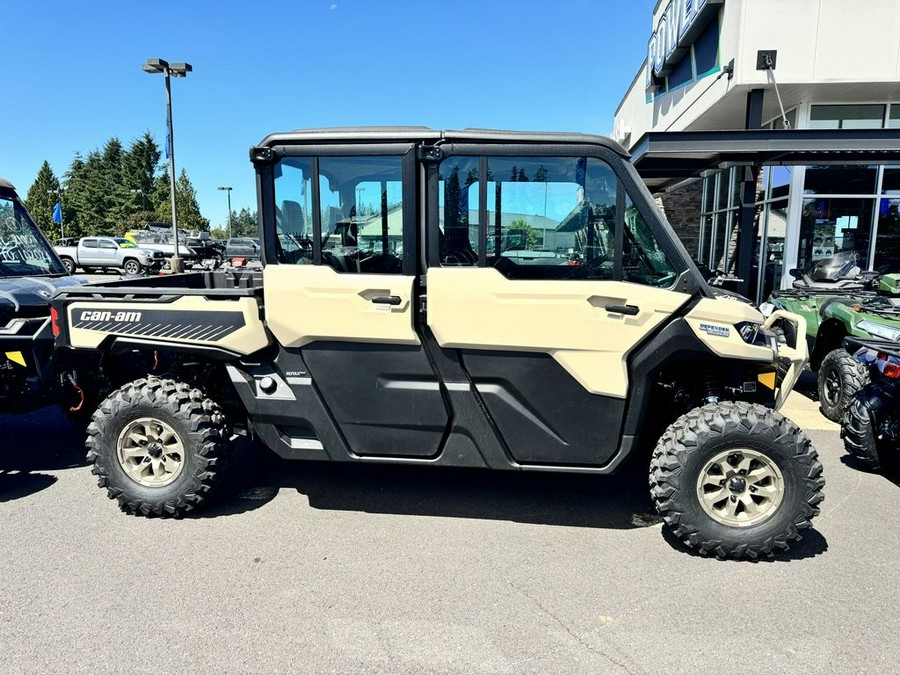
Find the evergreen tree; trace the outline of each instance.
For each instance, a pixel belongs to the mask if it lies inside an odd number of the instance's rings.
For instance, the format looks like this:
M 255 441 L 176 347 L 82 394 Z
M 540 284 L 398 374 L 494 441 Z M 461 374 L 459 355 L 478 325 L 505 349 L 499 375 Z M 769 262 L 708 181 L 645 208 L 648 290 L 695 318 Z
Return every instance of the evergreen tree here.
M 209 229 L 209 221 L 201 215 L 196 196 L 196 192 L 185 170 L 183 168 L 176 182 L 176 209 L 179 230 L 190 231 L 204 231 Z M 154 186 L 152 201 L 158 222 L 171 223 L 171 209 L 168 172 L 164 171 L 157 179 Z
M 54 207 L 60 197 L 60 182 L 53 172 L 48 162 L 45 159 L 34 181 L 28 191 L 25 201 L 26 207 L 43 232 L 52 240 L 60 236 L 60 225 L 51 221 Z
M 258 237 L 259 231 L 256 211 L 251 212 L 249 208 L 245 207 L 238 212 L 232 211 L 232 237 Z M 227 234 L 227 220 L 223 226 Z
M 122 144 L 118 138 L 112 137 L 106 142 L 101 156 L 100 173 L 101 181 L 98 187 L 98 196 L 100 200 L 99 208 L 104 231 L 108 234 L 118 234 L 118 226 L 128 212 L 128 208 L 132 200 L 132 195 L 124 183 L 123 161 L 124 153 Z
M 128 190 L 129 199 L 128 210 L 131 214 L 152 210 L 156 207 L 152 202 L 155 179 L 161 153 L 153 137 L 149 132 L 145 132 L 141 137 L 135 139 L 124 154 L 122 160 L 122 179 L 124 187 Z
M 64 175 L 63 186 L 64 190 L 63 205 L 63 214 L 66 236 L 81 236 L 85 233 L 81 230 L 77 215 L 77 209 L 75 204 L 74 197 L 81 187 L 81 183 L 83 179 L 84 161 L 80 153 L 76 152 L 68 170 Z

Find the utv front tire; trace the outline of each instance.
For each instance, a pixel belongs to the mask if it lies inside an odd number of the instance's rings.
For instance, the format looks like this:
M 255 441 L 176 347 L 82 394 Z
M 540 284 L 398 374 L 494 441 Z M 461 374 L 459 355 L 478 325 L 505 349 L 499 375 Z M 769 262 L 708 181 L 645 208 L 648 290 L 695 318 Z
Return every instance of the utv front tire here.
M 827 354 L 823 360 L 818 372 L 818 395 L 822 414 L 829 420 L 840 423 L 850 399 L 870 381 L 868 370 L 843 348 L 834 350 Z
M 822 467 L 808 438 L 794 423 L 779 413 L 759 405 L 740 402 L 723 402 L 694 409 L 678 419 L 665 431 L 653 454 L 650 473 L 651 494 L 660 516 L 678 539 L 703 554 L 713 554 L 719 557 L 755 558 L 788 549 L 788 541 L 801 539 L 800 531 L 811 526 L 811 519 L 820 512 L 817 505 L 823 500 Z
M 130 382 L 114 392 L 101 404 L 88 428 L 88 460 L 93 463 L 92 473 L 98 476 L 98 487 L 106 487 L 109 499 L 116 499 L 123 511 L 146 516 L 181 516 L 198 507 L 210 498 L 223 477 L 228 446 L 224 416 L 219 406 L 199 390 L 173 380 L 151 377 Z

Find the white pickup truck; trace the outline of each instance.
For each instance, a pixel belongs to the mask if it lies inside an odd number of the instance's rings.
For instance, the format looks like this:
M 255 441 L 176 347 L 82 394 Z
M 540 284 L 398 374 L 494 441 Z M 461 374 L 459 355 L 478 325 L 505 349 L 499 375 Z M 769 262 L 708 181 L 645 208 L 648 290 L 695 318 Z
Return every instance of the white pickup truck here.
M 139 247 L 133 242 L 121 237 L 84 237 L 79 240 L 76 246 L 58 246 L 54 247 L 62 262 L 70 274 L 80 267 L 86 274 L 94 270 L 120 269 L 131 275 L 162 268 L 166 260 L 164 252 Z

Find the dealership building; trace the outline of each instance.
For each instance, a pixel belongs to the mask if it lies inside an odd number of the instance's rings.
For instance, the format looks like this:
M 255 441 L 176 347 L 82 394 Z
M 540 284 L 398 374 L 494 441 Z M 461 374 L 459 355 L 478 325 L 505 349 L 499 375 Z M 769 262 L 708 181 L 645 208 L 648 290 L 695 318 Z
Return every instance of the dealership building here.
M 900 168 L 896 153 L 878 153 L 883 144 L 900 137 L 900 0 L 658 0 L 649 26 L 647 56 L 615 113 L 613 137 L 633 153 L 637 167 L 652 190 L 659 195 L 670 221 L 698 262 L 720 272 L 750 276 L 743 288 L 760 300 L 773 289 L 791 286 L 790 268 L 807 268 L 818 260 L 838 255 L 855 256 L 860 267 L 900 272 Z M 770 130 L 744 135 L 743 155 L 724 152 L 700 152 L 691 139 L 714 143 L 716 130 Z M 662 148 L 679 155 L 678 170 L 668 173 L 651 159 L 662 155 Z M 752 217 L 753 229 L 738 225 Z M 736 259 L 746 253 L 748 261 L 742 267 Z M 806 152 L 797 154 L 798 137 Z M 738 231 L 749 233 L 741 244 Z M 726 134 L 721 135 L 723 145 L 731 142 Z M 854 151 L 867 143 L 867 153 Z M 821 130 L 803 134 L 791 130 Z

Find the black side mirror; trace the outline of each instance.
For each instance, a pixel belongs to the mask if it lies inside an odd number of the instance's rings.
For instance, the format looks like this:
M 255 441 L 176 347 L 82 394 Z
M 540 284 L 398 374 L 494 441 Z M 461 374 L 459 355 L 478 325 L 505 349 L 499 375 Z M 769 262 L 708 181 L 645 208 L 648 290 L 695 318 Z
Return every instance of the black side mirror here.
M 797 268 L 793 268 L 788 271 L 789 274 L 795 279 L 801 279 L 803 275 L 803 271 L 801 269 Z

